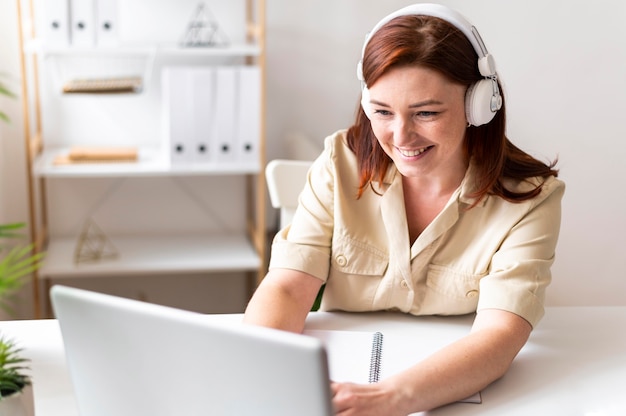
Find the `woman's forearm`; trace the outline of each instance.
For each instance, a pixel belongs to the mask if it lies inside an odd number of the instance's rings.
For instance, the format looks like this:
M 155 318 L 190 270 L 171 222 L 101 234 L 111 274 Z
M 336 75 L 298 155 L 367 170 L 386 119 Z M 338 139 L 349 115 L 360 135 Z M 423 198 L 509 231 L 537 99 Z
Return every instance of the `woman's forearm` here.
M 467 336 L 437 352 L 418 364 L 397 375 L 382 382 L 391 384 L 391 391 L 399 392 L 399 399 L 408 413 L 427 410 L 469 397 L 504 375 L 514 358 L 525 343 L 531 330 L 531 325 L 518 316 L 502 311 L 491 310 L 479 313 L 471 333 Z
M 243 321 L 246 323 L 286 330 L 299 333 L 303 330 L 306 317 L 321 286 L 322 281 L 308 274 L 290 270 L 279 269 L 270 271 L 255 292 L 246 309 Z

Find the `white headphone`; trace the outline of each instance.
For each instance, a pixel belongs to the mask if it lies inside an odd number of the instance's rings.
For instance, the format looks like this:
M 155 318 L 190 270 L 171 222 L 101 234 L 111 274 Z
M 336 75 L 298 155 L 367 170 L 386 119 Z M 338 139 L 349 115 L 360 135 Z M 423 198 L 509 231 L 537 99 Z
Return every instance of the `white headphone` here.
M 478 69 L 484 79 L 472 84 L 467 90 L 465 100 L 465 110 L 468 123 L 474 126 L 479 126 L 490 122 L 502 105 L 502 97 L 498 88 L 495 60 L 489 53 L 477 29 L 464 17 L 453 9 L 437 4 L 415 4 L 403 8 L 390 14 L 377 23 L 367 35 L 362 50 L 361 59 L 357 66 L 357 76 L 362 84 L 362 95 L 361 104 L 366 115 L 371 118 L 369 91 L 363 77 L 362 64 L 365 49 L 372 36 L 383 26 L 396 17 L 411 15 L 423 15 L 441 18 L 457 28 L 468 38 L 478 55 Z

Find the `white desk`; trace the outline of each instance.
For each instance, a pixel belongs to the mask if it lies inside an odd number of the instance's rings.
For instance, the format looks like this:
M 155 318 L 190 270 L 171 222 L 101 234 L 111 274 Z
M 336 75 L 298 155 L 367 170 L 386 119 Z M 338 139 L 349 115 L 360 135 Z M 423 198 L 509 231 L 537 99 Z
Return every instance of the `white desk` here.
M 435 416 L 460 415 L 525 415 L 582 415 L 587 416 L 626 415 L 626 395 L 623 388 L 626 377 L 626 307 L 560 307 L 550 308 L 507 374 L 482 392 L 483 404 L 453 404 L 428 413 Z M 63 346 L 57 322 L 53 320 L 0 322 L 0 332 L 16 340 L 25 349 L 24 353 L 32 360 L 36 416 L 77 416 L 75 401 L 65 363 Z M 379 313 L 366 314 L 314 313 L 307 320 L 307 329 L 376 330 L 389 334 L 401 333 L 406 337 L 408 327 L 421 353 L 429 353 L 468 333 L 473 317 L 414 317 L 403 315 Z M 239 322 L 242 315 L 208 315 L 206 319 Z

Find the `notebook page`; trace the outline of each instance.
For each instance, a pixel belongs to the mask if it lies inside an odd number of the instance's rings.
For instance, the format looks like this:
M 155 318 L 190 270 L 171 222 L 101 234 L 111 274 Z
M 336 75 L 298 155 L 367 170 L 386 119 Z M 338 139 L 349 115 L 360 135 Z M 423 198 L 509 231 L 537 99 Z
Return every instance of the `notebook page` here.
M 328 357 L 330 377 L 332 381 L 343 382 L 368 383 L 369 379 L 374 332 L 330 330 L 305 330 L 304 334 L 320 339 L 326 347 Z M 419 362 L 441 347 L 436 341 L 422 340 L 419 348 L 415 348 L 415 338 L 409 335 L 389 334 L 383 333 L 382 350 L 382 357 L 380 363 L 380 381 L 402 371 Z M 482 403 L 480 391 L 468 398 L 460 401 L 467 403 Z
M 330 377 L 332 381 L 341 382 L 368 383 L 372 348 L 373 332 L 346 331 L 330 330 L 305 330 L 304 335 L 312 336 L 321 340 L 326 348 L 328 359 Z

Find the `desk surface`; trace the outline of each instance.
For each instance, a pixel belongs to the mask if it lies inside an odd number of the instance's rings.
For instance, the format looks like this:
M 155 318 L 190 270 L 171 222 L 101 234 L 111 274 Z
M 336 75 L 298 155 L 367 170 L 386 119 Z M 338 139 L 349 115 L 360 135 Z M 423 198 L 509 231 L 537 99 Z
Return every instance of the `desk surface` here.
M 626 378 L 626 307 L 555 307 L 547 309 L 546 315 L 537 327 L 505 376 L 482 391 L 483 404 L 452 404 L 428 413 L 436 416 L 459 415 L 577 415 L 626 415 L 626 396 L 623 392 L 623 383 Z M 58 325 L 55 320 L 0 322 L 0 332 L 18 342 L 30 359 L 34 386 L 36 416 L 78 416 L 65 360 L 63 345 Z M 389 334 L 397 333 L 406 336 L 409 327 L 422 353 L 432 352 L 468 333 L 473 317 L 417 317 L 388 313 L 349 314 L 343 313 L 312 313 L 307 320 L 307 329 L 327 329 L 369 331 L 377 330 Z M 241 314 L 227 315 L 207 315 L 208 320 L 240 322 Z

